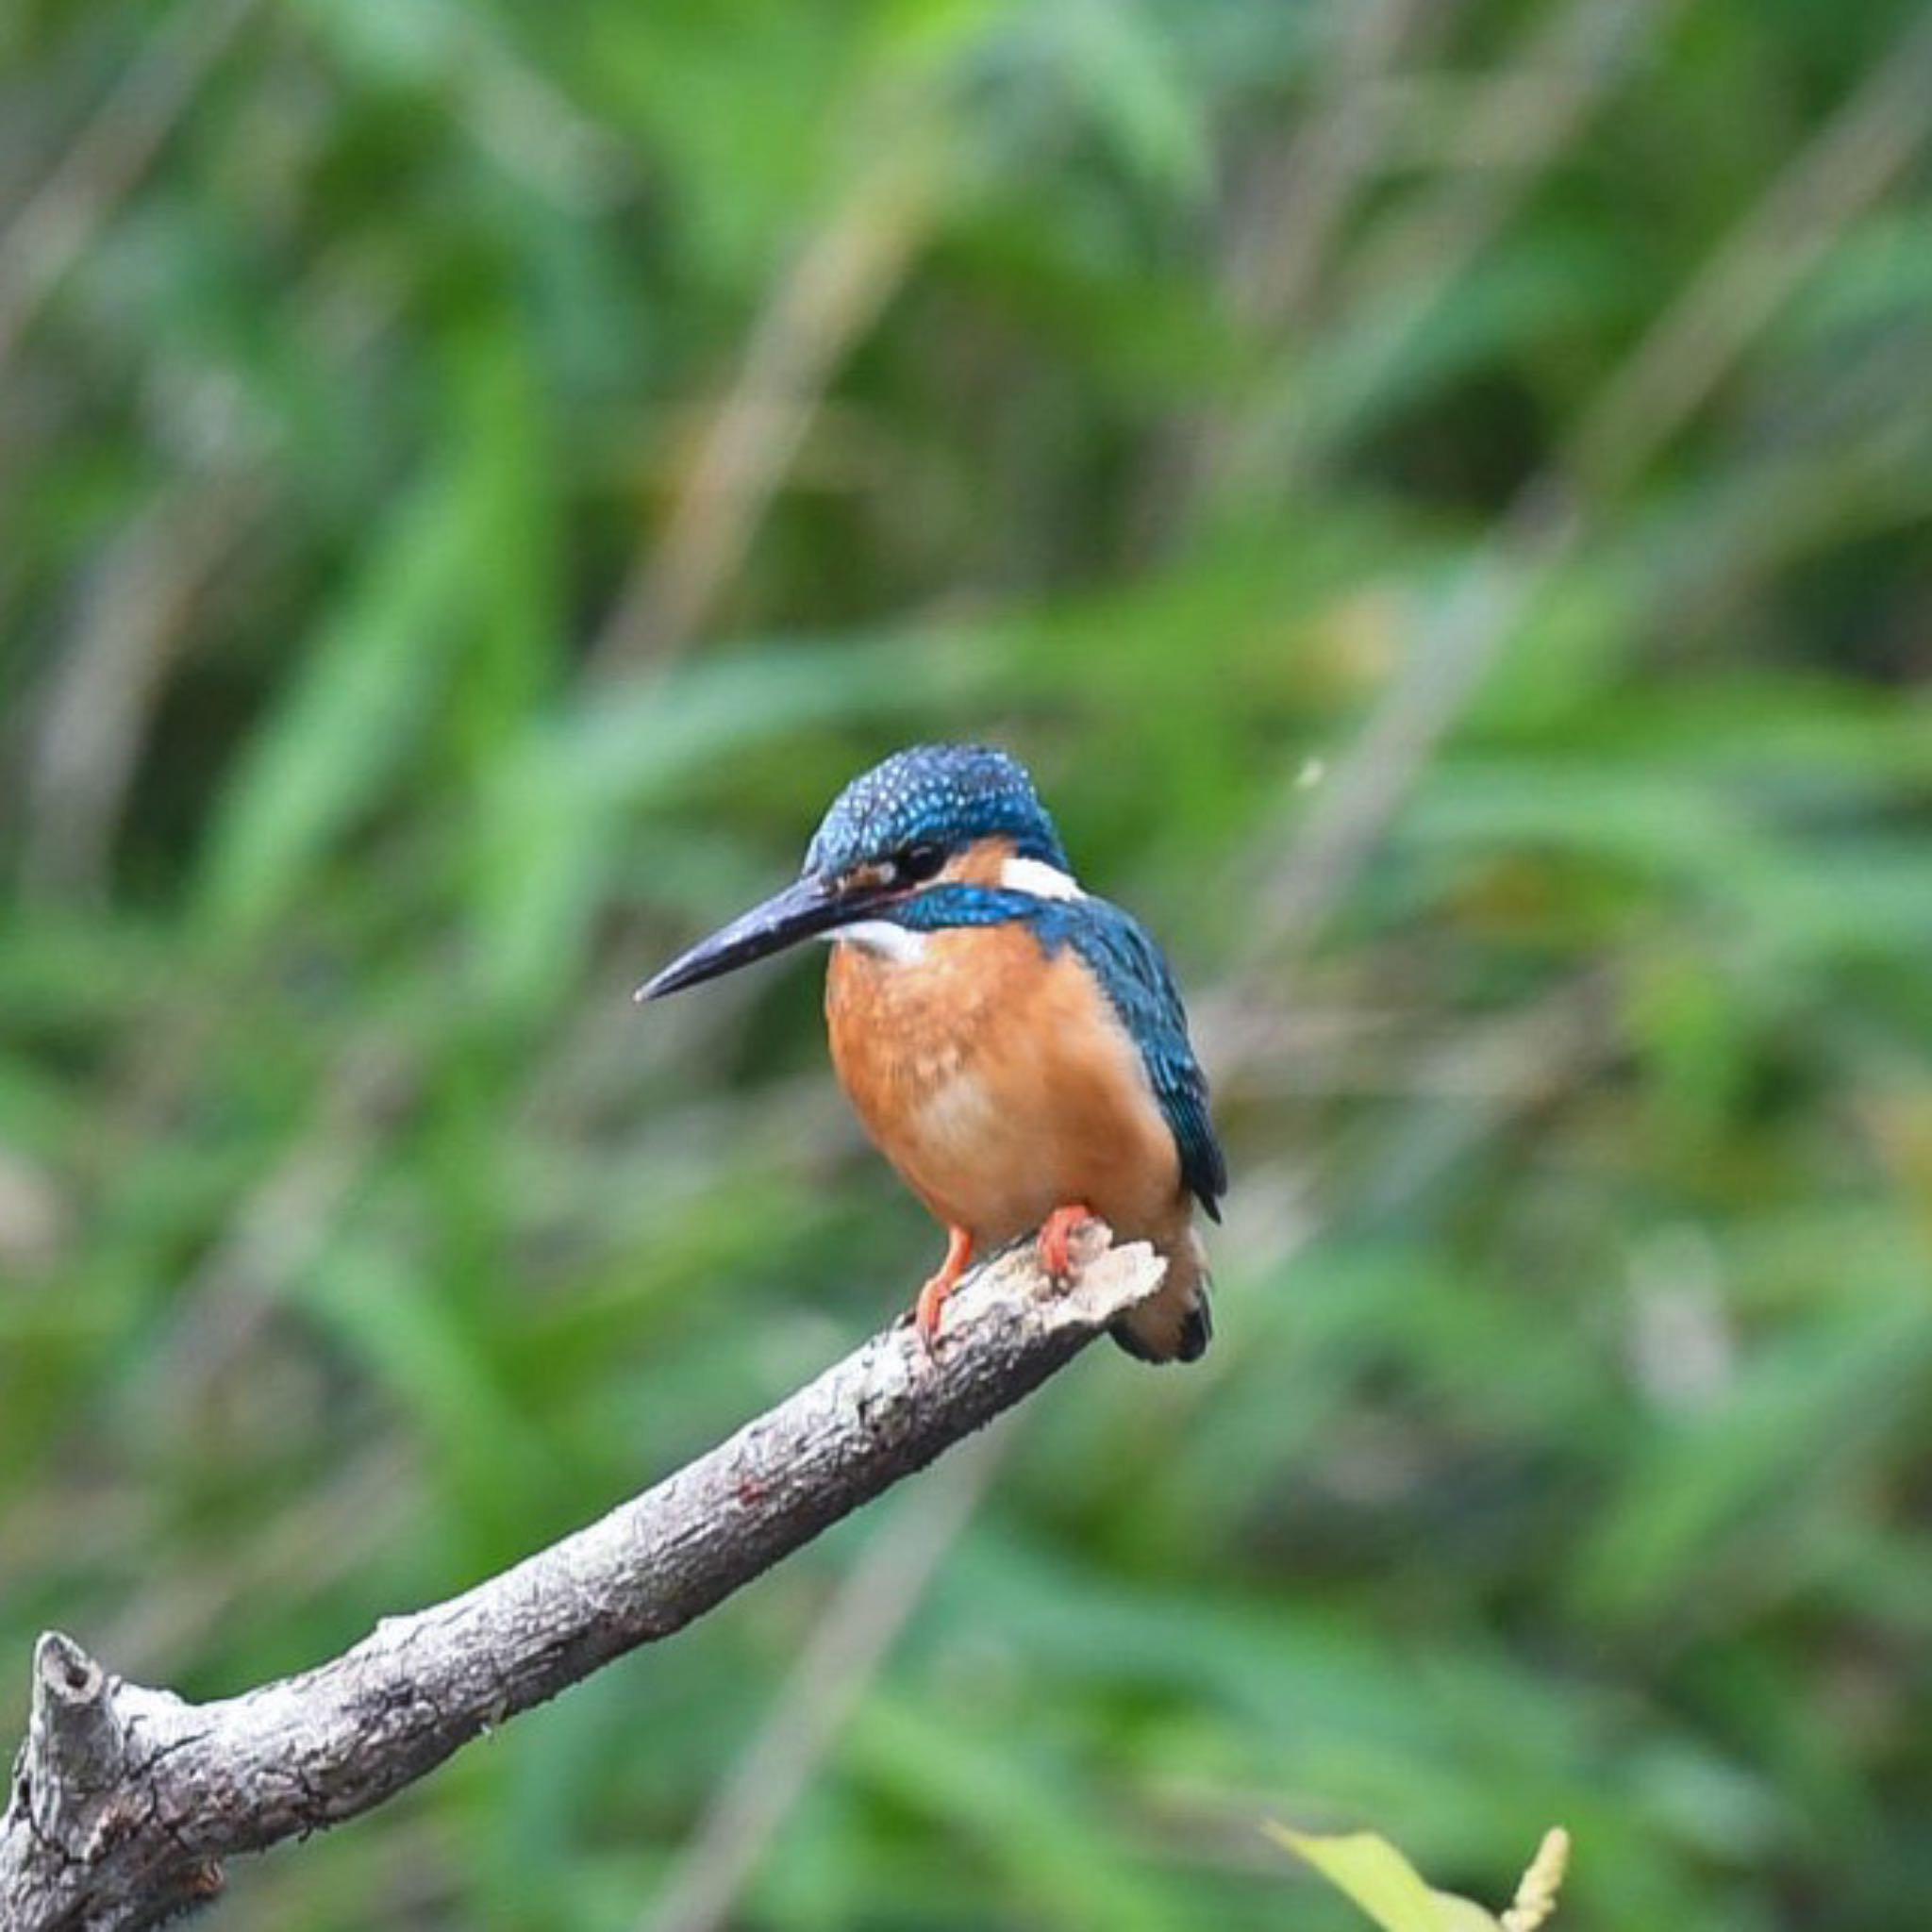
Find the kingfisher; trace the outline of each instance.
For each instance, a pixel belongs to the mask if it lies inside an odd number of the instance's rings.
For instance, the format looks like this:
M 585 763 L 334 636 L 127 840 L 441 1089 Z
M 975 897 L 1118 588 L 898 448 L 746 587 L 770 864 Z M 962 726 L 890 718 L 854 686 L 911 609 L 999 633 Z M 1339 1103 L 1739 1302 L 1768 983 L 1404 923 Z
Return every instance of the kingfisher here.
M 916 1298 L 914 1324 L 929 1351 L 937 1342 L 944 1302 L 974 1258 L 1034 1232 L 1042 1268 L 1062 1285 L 1073 1275 L 1072 1237 L 1095 1216 L 1124 1239 L 1148 1241 L 1167 1264 L 1159 1291 L 1115 1324 L 1113 1337 L 1129 1354 L 1152 1362 L 1196 1360 L 1210 1341 L 1209 1278 L 1193 1208 L 1217 1221 L 1227 1174 L 1176 983 L 1158 944 L 1129 913 L 1078 885 L 1057 830 L 1023 765 L 1001 750 L 974 744 L 933 744 L 900 751 L 849 783 L 817 827 L 796 881 L 677 957 L 637 990 L 641 1001 L 692 987 L 814 936 L 832 942 L 824 1005 L 834 1070 L 868 1135 L 949 1236 L 944 1260 Z

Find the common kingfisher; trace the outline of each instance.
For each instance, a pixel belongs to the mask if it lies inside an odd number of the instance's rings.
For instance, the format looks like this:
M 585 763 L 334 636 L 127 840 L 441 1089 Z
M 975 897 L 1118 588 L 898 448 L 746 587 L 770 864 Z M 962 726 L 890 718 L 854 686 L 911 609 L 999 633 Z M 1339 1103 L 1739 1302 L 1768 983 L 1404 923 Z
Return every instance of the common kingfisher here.
M 1115 1325 L 1114 1338 L 1132 1355 L 1152 1362 L 1197 1359 L 1210 1341 L 1208 1266 L 1192 1217 L 1195 1202 L 1215 1221 L 1227 1176 L 1180 997 L 1161 950 L 1132 916 L 1077 885 L 1058 832 L 1023 766 L 998 749 L 944 743 L 902 750 L 847 785 L 818 826 L 797 881 L 684 953 L 638 990 L 652 999 L 715 977 L 815 935 L 833 942 L 825 1003 L 834 1069 L 868 1134 L 950 1236 L 944 1262 L 917 1297 L 915 1324 L 928 1348 L 936 1342 L 944 1302 L 974 1258 L 1037 1228 L 1040 1260 L 1054 1279 L 1069 1278 L 1073 1231 L 1097 1214 L 1122 1238 L 1148 1241 L 1167 1263 L 1161 1289 Z

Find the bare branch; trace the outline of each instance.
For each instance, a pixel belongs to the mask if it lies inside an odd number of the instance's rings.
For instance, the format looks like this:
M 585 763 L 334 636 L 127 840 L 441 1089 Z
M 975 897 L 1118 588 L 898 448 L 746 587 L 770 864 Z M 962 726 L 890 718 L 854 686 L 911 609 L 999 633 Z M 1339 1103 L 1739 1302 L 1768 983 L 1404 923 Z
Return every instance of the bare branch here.
M 222 1858 L 331 1825 L 382 1804 L 489 1728 L 549 1698 L 630 1649 L 671 1635 L 835 1523 L 1024 1397 L 1160 1283 L 1163 1264 L 1143 1245 L 1111 1248 L 1096 1238 L 1071 1290 L 1048 1291 L 1027 1249 L 1000 1258 L 959 1289 L 933 1359 L 903 1324 L 882 1334 L 726 1441 L 602 1519 L 452 1601 L 385 1622 L 346 1654 L 304 1674 L 204 1707 L 110 1676 L 70 1639 L 49 1633 L 36 1649 L 32 1719 L 0 1824 L 0 1925 L 8 1932 L 139 1932 L 216 1894 Z

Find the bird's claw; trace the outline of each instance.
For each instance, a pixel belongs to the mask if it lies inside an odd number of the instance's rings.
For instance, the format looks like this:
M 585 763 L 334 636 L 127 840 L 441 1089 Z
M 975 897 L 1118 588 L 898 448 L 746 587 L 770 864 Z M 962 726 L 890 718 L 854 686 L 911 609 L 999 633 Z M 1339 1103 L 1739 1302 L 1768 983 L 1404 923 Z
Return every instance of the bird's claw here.
M 925 1355 L 929 1357 L 935 1355 L 943 1302 L 953 1284 L 941 1274 L 929 1278 L 923 1287 L 917 1299 L 912 1317 L 916 1334 Z
M 928 1358 L 936 1353 L 943 1305 L 962 1278 L 972 1259 L 973 1241 L 965 1229 L 949 1229 L 948 1250 L 941 1267 L 923 1285 L 914 1306 L 913 1322 L 921 1345 Z
M 1077 1265 L 1073 1250 L 1073 1238 L 1078 1230 L 1095 1220 L 1091 1211 L 1085 1204 L 1072 1203 L 1056 1208 L 1040 1229 L 1037 1243 L 1037 1254 L 1041 1266 L 1057 1288 L 1064 1289 L 1073 1282 Z

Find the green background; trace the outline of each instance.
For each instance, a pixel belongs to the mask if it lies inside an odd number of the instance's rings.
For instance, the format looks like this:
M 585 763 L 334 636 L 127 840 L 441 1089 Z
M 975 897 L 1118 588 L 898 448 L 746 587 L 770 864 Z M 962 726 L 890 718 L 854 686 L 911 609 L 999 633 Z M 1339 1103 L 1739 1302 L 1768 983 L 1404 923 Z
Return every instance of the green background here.
M 373 1819 L 240 1868 L 213 1923 L 239 1928 L 1328 1928 L 1355 1922 L 1260 1836 L 1259 1820 L 1384 1830 L 1437 1881 L 1500 1902 L 1547 1824 L 1572 1827 L 1576 1932 L 1924 1932 L 1932 1883 L 1932 18 L 1890 0 L 10 0 L 0 27 L 0 1726 L 18 1735 L 33 1632 L 60 1624 L 127 1674 L 213 1695 L 331 1655 L 385 1613 L 453 1591 L 608 1507 L 783 1394 L 908 1301 L 940 1240 L 855 1130 L 825 1067 L 813 955 L 640 1012 L 631 984 L 791 870 L 828 797 L 874 757 L 920 737 L 992 737 L 1028 758 L 1084 875 L 1160 934 L 1188 991 L 1235 1171 L 1208 1360 L 1158 1374 L 1098 1349 L 1032 1404 L 989 1462 L 941 1465 L 684 1635 L 509 1727 Z M 724 1845 L 753 1868 L 696 1918 L 670 1913 Z M 771 1832 L 713 1809 L 734 1778 L 767 1797 Z

